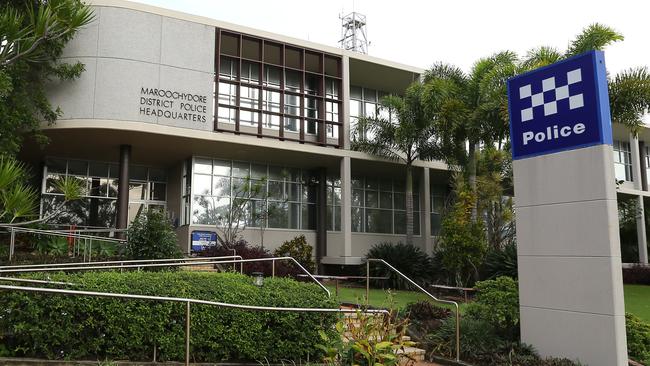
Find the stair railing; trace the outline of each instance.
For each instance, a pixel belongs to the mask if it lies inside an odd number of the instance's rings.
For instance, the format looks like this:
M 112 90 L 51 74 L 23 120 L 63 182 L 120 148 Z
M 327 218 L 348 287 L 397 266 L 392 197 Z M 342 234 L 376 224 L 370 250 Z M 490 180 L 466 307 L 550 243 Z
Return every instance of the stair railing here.
M 405 275 L 383 259 L 367 258 L 366 261 L 366 306 L 369 300 L 370 278 L 370 263 L 373 262 L 381 263 L 407 281 L 416 288 L 428 296 L 433 300 L 440 303 L 449 304 L 455 306 L 456 327 L 455 331 L 456 335 L 456 345 L 455 349 L 456 357 L 456 362 L 460 361 L 460 317 L 459 306 L 457 302 L 449 300 L 440 299 L 435 296 L 416 283 L 412 279 Z

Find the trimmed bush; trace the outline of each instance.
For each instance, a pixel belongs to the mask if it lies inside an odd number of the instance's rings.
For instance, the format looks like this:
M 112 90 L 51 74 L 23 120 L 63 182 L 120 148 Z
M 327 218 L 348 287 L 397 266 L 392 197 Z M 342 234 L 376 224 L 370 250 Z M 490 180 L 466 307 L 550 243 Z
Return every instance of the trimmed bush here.
M 518 278 L 517 255 L 517 248 L 515 243 L 509 243 L 504 246 L 503 249 L 489 249 L 486 255 L 483 265 L 483 274 L 485 279 L 493 279 L 502 276 L 510 277 L 516 279 Z
M 637 265 L 627 268 L 623 268 L 623 281 L 625 284 L 629 284 L 650 285 L 650 267 L 648 266 Z
M 279 257 L 287 256 L 292 257 L 295 259 L 310 272 L 314 272 L 315 268 L 315 263 L 312 257 L 312 253 L 313 249 L 311 245 L 308 244 L 304 235 L 300 235 L 289 241 L 286 241 L 274 251 L 274 256 Z
M 180 303 L 114 299 L 14 292 L 5 292 L 0 298 L 0 333 L 4 350 L 14 356 L 43 357 L 51 359 L 128 359 L 134 361 L 151 361 L 155 345 L 159 360 L 184 360 L 185 303 Z M 290 359 L 295 360 L 318 357 L 316 346 L 320 341 L 319 330 L 332 331 L 337 316 L 331 314 L 283 312 L 257 312 L 203 305 L 191 305 L 191 354 L 194 362 L 245 361 Z M 316 285 L 300 283 L 289 279 L 267 278 L 261 288 L 256 287 L 250 277 L 232 273 L 202 273 L 178 271 L 174 272 L 104 272 L 77 274 L 50 274 L 51 279 L 76 283 L 75 290 L 82 290 L 191 298 L 239 304 L 270 306 L 337 308 L 336 302 L 328 298 Z
M 487 322 L 495 328 L 499 334 L 507 339 L 514 340 L 518 338 L 519 328 L 519 308 L 518 285 L 516 281 L 509 277 L 503 276 L 493 280 L 481 281 L 476 283 L 477 293 L 475 301 L 467 306 L 466 313 L 468 316 Z
M 390 242 L 382 242 L 372 247 L 367 254 L 367 258 L 383 259 L 404 274 L 419 284 L 430 280 L 432 270 L 431 259 L 426 253 L 416 246 L 402 243 L 394 244 Z M 378 280 L 372 282 L 377 286 L 387 286 L 393 289 L 408 289 L 409 285 L 406 281 L 382 264 L 371 263 L 370 270 L 371 276 L 376 277 L 389 277 L 387 281 Z
M 184 255 L 177 244 L 177 238 L 170 221 L 164 212 L 150 209 L 143 214 L 137 216 L 131 225 L 128 230 L 128 241 L 126 250 L 129 257 L 133 259 L 153 259 L 176 258 L 180 258 Z
M 639 318 L 632 314 L 626 312 L 626 332 L 629 357 L 636 361 L 641 362 L 647 365 L 650 365 L 650 324 L 644 322 Z
M 580 366 L 580 364 L 567 359 L 555 358 L 541 358 L 532 346 L 515 341 L 509 341 L 500 337 L 497 329 L 487 321 L 470 317 L 461 317 L 461 358 L 466 361 L 478 366 Z M 429 340 L 433 345 L 433 353 L 450 358 L 455 355 L 455 320 L 453 316 L 444 320 L 440 328 L 435 331 L 429 336 Z
M 246 240 L 241 239 L 231 244 L 227 247 L 222 244 L 208 249 L 200 253 L 201 256 L 229 256 L 233 255 L 233 249 L 237 252 L 235 253 L 245 259 L 271 258 L 273 256 L 267 249 L 260 246 L 252 246 Z M 250 275 L 256 272 L 260 272 L 267 276 L 272 276 L 272 261 L 265 261 L 263 262 L 245 262 L 243 268 L 243 273 Z M 303 272 L 289 266 L 289 261 L 276 261 L 275 266 L 275 275 L 279 277 L 284 277 Z M 239 268 L 239 264 L 234 267 L 237 272 Z M 233 268 L 228 265 L 224 265 L 225 268 Z

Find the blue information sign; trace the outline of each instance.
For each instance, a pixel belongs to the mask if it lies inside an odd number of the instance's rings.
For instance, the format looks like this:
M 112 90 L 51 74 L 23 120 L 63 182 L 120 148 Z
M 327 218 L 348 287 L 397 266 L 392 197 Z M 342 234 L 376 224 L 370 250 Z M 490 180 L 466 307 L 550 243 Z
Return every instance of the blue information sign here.
M 215 246 L 217 242 L 217 233 L 209 231 L 192 231 L 191 236 L 191 248 L 192 252 L 199 252 L 204 250 L 209 247 Z
M 515 77 L 508 81 L 508 90 L 511 138 L 513 159 L 519 159 L 601 144 L 612 144 L 611 122 L 604 55 L 602 51 L 591 51 Z

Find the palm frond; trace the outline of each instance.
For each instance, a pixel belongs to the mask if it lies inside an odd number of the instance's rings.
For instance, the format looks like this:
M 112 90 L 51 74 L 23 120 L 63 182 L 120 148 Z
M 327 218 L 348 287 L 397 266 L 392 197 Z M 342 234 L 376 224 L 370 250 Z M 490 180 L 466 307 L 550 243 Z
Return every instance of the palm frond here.
M 592 50 L 602 50 L 607 46 L 613 43 L 624 39 L 623 35 L 610 27 L 599 23 L 593 23 L 585 28 L 581 33 L 577 35 L 575 39 L 571 41 L 567 50 L 564 55 L 568 57 Z
M 556 62 L 564 58 L 564 56 L 560 51 L 553 47 L 541 46 L 542 47 L 535 48 L 528 51 L 524 59 L 521 64 L 522 72 L 528 71 L 551 64 Z
M 650 73 L 646 67 L 640 67 L 627 70 L 617 74 L 609 84 L 609 91 L 611 114 L 613 122 L 625 125 L 632 133 L 636 134 L 643 125 L 642 117 L 650 108 Z

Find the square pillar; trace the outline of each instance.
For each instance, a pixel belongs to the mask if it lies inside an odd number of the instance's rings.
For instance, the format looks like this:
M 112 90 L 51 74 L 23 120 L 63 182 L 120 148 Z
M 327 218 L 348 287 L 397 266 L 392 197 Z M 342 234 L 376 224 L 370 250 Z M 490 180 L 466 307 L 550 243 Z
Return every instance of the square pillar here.
M 343 256 L 348 257 L 352 256 L 351 212 L 351 193 L 352 189 L 351 184 L 351 158 L 347 156 L 341 159 L 340 167 L 341 189 L 341 230 L 343 238 L 343 251 L 342 249 Z
M 423 188 L 422 191 L 422 206 L 421 229 L 422 227 L 421 234 L 423 235 L 424 247 L 426 254 L 433 254 L 433 246 L 431 222 L 431 200 L 430 177 L 430 169 L 425 167 L 424 166 L 421 182 Z
M 349 61 L 349 56 L 342 56 L 342 61 L 341 65 L 342 69 L 342 108 L 341 112 L 343 125 L 339 132 L 343 134 L 343 149 L 348 150 L 350 149 L 350 92 Z

